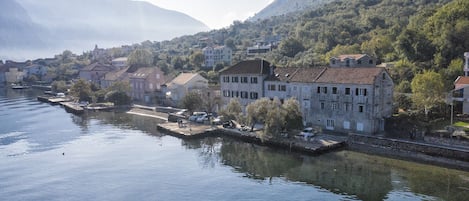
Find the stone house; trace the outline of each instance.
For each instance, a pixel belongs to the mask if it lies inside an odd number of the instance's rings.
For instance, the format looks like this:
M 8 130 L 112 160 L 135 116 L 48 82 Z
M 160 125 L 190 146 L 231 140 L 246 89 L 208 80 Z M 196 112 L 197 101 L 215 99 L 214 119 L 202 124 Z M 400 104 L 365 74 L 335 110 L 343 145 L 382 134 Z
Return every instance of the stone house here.
M 166 84 L 167 87 L 166 92 L 166 97 L 170 102 L 171 105 L 176 106 L 179 104 L 182 99 L 188 92 L 197 90 L 200 93 L 208 91 L 208 80 L 203 77 L 197 73 L 181 73 L 175 78 Z
M 244 65 L 236 65 L 220 72 L 222 99 L 225 106 L 231 98 L 238 98 L 243 107 L 259 98 L 267 97 L 272 99 L 276 97 L 282 102 L 289 98 L 294 98 L 299 101 L 305 124 L 319 126 L 325 129 L 341 132 L 353 132 L 373 134 L 384 130 L 385 119 L 392 115 L 392 105 L 394 84 L 386 69 L 375 67 L 330 67 L 308 68 L 287 68 L 273 67 L 263 68 L 258 61 L 249 61 Z M 253 92 L 258 93 L 258 97 L 252 100 L 249 95 Z M 250 77 L 257 77 L 257 83 L 249 83 Z
M 145 68 L 140 68 L 133 72 L 129 74 L 129 80 L 131 88 L 131 96 L 134 100 L 143 102 L 148 104 L 153 102 L 156 97 L 160 97 L 162 92 L 161 87 L 165 82 L 164 73 L 157 67 L 143 67 Z
M 127 73 L 127 72 L 129 68 L 128 67 L 120 70 L 110 72 L 106 73 L 102 79 L 101 80 L 100 86 L 104 89 L 109 87 L 115 83 L 115 82 L 120 81 L 125 82 L 129 82 L 129 73 Z
M 370 56 L 366 54 L 351 54 L 347 55 L 342 55 L 335 57 L 331 57 L 330 60 L 330 67 L 376 67 L 376 60 Z
M 115 67 L 107 64 L 103 64 L 96 62 L 94 63 L 89 65 L 85 67 L 79 71 L 79 78 L 90 82 L 99 86 L 101 86 L 101 82 L 107 73 L 116 71 L 118 68 Z
M 264 60 L 250 60 L 248 61 L 243 61 L 219 72 L 220 78 L 220 89 L 222 97 L 222 104 L 225 105 L 233 98 L 237 98 L 242 106 L 245 107 L 250 103 L 260 98 L 264 97 L 264 81 L 267 77 L 271 75 L 273 68 L 270 63 Z

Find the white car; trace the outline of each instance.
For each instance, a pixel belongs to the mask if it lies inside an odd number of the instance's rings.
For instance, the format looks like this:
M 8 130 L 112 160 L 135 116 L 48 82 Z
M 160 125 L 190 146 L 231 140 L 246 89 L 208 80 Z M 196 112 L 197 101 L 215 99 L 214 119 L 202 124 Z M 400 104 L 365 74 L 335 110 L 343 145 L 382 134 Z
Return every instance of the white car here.
M 309 139 L 310 138 L 314 136 L 316 134 L 313 131 L 315 130 L 311 127 L 308 127 L 304 128 L 302 132 L 299 134 L 304 137 L 304 140 L 308 141 Z
M 189 121 L 197 121 L 198 118 L 208 114 L 204 113 L 206 112 L 194 112 L 193 115 L 188 118 Z
M 210 115 L 205 114 L 201 116 L 199 116 L 196 120 L 196 122 L 201 123 L 202 123 L 209 120 L 210 116 Z

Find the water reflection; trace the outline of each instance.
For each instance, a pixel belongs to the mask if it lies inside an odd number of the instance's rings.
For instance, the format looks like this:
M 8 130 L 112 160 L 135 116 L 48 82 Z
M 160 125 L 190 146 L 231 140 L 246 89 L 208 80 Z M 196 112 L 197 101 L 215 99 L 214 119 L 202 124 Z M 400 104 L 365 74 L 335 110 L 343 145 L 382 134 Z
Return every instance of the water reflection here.
M 197 149 L 199 154 L 201 163 L 206 167 L 212 167 L 218 163 L 232 167 L 235 172 L 244 173 L 244 177 L 262 181 L 274 178 L 283 178 L 290 181 L 303 183 L 315 186 L 337 194 L 349 195 L 360 200 L 401 200 L 408 196 L 420 199 L 424 199 L 465 200 L 469 195 L 469 173 L 432 166 L 346 151 L 336 152 L 314 157 L 282 151 L 242 142 L 227 138 L 209 138 L 202 140 L 187 140 L 182 142 L 184 146 L 191 149 Z

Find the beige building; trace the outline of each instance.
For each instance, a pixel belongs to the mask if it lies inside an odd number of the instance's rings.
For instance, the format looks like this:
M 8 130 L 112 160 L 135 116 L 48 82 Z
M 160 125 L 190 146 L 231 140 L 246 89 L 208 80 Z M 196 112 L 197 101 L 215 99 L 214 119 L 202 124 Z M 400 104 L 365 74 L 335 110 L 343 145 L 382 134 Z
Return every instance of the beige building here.
M 201 93 L 207 91 L 209 87 L 208 86 L 208 80 L 201 76 L 200 74 L 196 73 L 181 73 L 175 78 L 166 84 L 167 85 L 166 96 L 172 103 L 172 105 L 178 105 L 182 99 L 188 92 L 196 90 L 200 92 Z

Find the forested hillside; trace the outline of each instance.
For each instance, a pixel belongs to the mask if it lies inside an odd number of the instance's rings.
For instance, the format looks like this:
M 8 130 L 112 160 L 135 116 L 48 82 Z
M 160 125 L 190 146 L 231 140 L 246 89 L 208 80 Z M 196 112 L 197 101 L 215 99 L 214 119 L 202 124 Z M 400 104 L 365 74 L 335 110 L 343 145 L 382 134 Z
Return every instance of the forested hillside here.
M 376 57 L 379 62 L 391 62 L 396 65 L 391 72 L 398 86 L 403 80 L 408 81 L 402 86 L 398 87 L 398 91 L 406 92 L 410 90 L 409 83 L 417 72 L 422 72 L 426 69 L 431 69 L 442 74 L 447 88 L 451 88 L 452 81 L 462 73 L 462 59 L 464 51 L 469 51 L 469 5 L 469 1 L 465 0 L 348 0 L 329 3 L 317 9 L 307 10 L 301 13 L 272 17 L 268 19 L 257 21 L 235 22 L 228 28 L 181 37 L 168 41 L 152 43 L 148 41 L 143 45 L 155 53 L 155 62 L 166 67 L 168 71 L 177 70 L 193 70 L 198 68 L 190 61 L 191 55 L 199 53 L 199 39 L 207 37 L 212 39 L 217 44 L 224 44 L 237 51 L 234 62 L 246 59 L 245 51 L 247 47 L 253 45 L 256 40 L 266 36 L 279 35 L 283 38 L 278 48 L 262 57 L 279 66 L 315 66 L 326 65 L 330 56 L 349 53 L 366 53 Z

